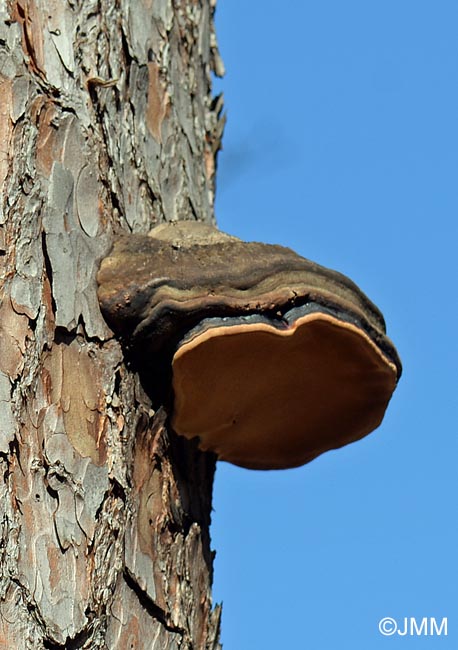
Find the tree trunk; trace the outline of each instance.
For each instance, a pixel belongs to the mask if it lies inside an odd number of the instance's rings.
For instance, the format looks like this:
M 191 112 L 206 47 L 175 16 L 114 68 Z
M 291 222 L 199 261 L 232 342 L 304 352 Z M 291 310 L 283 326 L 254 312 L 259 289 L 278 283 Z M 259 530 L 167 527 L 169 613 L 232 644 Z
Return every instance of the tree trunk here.
M 219 609 L 211 604 L 212 561 L 209 530 L 214 459 L 167 430 L 165 411 L 154 412 L 137 376 L 125 365 L 122 349 L 100 315 L 95 277 L 100 259 L 108 252 L 113 235 L 122 231 L 147 232 L 157 222 L 185 219 L 213 222 L 215 159 L 222 131 L 221 100 L 210 97 L 210 73 L 222 73 L 213 27 L 214 0 L 12 0 L 0 3 L 0 203 L 1 290 L 0 323 L 0 424 L 1 506 L 0 647 L 10 648 L 209 649 L 218 649 Z

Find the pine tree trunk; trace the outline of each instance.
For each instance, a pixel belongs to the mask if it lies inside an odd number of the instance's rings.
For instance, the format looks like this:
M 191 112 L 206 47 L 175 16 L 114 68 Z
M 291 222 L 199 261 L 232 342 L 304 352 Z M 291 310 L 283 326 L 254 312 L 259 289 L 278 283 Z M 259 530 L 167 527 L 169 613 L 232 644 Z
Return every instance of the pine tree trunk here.
M 211 604 L 212 560 L 209 531 L 214 460 L 167 430 L 165 411 L 154 412 L 137 376 L 125 365 L 122 348 L 101 317 L 96 294 L 96 271 L 116 232 L 147 232 L 157 222 L 185 219 L 213 222 L 215 158 L 222 130 L 221 101 L 210 96 L 210 73 L 222 73 L 213 27 L 214 0 L 12 0 L 0 2 L 0 252 L 1 256 L 0 357 L 1 568 L 0 585 L 0 647 L 15 649 L 68 648 L 217 650 L 220 611 Z

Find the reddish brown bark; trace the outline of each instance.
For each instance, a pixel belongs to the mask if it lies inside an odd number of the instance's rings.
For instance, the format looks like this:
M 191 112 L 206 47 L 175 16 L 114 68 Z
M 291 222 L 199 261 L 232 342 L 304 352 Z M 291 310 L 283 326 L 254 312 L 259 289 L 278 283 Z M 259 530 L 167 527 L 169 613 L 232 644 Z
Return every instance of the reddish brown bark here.
M 211 0 L 110 1 L 16 0 L 0 7 L 0 419 L 1 505 L 0 648 L 218 648 L 219 610 L 211 602 L 212 560 L 209 537 L 213 459 L 196 451 L 191 443 L 175 439 L 167 429 L 165 411 L 154 412 L 137 376 L 126 365 L 123 350 L 101 317 L 96 294 L 95 274 L 115 232 L 147 232 L 156 222 L 185 219 L 213 222 L 214 170 L 221 132 L 220 103 L 211 98 L 210 71 L 221 71 L 213 30 Z

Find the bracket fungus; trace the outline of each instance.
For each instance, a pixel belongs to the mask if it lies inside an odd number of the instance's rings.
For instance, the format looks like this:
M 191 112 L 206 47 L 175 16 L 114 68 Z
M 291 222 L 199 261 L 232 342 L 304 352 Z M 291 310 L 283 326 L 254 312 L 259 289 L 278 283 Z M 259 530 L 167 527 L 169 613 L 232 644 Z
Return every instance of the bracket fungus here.
M 198 437 L 200 449 L 215 452 L 218 458 L 244 467 L 262 469 L 287 468 L 304 464 L 326 451 L 360 439 L 379 426 L 401 373 L 401 364 L 395 348 L 386 335 L 383 315 L 349 278 L 301 257 L 288 248 L 260 243 L 247 243 L 196 221 L 160 225 L 148 235 L 118 236 L 108 257 L 103 260 L 98 275 L 98 293 L 102 312 L 113 331 L 123 340 L 153 400 L 169 401 L 172 428 L 189 439 Z

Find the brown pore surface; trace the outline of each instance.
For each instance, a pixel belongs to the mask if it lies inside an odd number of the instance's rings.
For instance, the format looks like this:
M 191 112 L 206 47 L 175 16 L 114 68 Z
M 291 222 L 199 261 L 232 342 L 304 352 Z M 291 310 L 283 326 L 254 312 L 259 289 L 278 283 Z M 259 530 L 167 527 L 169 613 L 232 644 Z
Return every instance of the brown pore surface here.
M 214 451 L 220 459 L 248 468 L 259 469 L 279 469 L 302 465 L 324 452 L 360 439 L 380 425 L 397 380 L 397 369 L 362 329 L 327 314 L 314 313 L 301 317 L 288 330 L 280 330 L 263 323 L 243 324 L 209 329 L 179 347 L 173 358 L 174 407 L 172 425 L 176 432 L 189 438 L 199 437 L 201 449 Z

